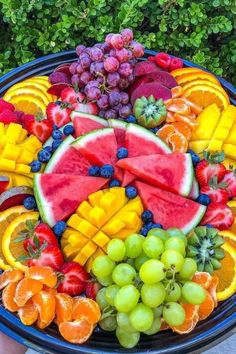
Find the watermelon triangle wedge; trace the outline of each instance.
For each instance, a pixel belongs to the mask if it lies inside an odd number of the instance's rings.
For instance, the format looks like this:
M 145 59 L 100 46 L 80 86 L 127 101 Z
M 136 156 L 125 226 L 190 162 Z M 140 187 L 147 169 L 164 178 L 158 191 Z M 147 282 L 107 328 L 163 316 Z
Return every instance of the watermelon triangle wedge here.
M 153 212 L 154 218 L 155 223 L 161 223 L 165 229 L 173 227 L 179 228 L 185 233 L 187 233 L 199 224 L 206 210 L 206 207 L 194 201 L 181 196 L 175 194 L 171 192 L 163 190 L 157 187 L 151 186 L 142 182 L 136 181 L 135 184 L 137 188 L 145 208 Z
M 82 112 L 74 111 L 71 113 L 71 117 L 75 130 L 75 135 L 77 138 L 81 136 L 97 129 L 101 129 L 106 127 L 108 126 L 108 122 L 106 120 L 94 115 Z
M 137 176 L 136 178 L 144 181 L 155 186 L 159 187 L 184 196 L 188 196 L 191 190 L 193 182 L 193 169 L 192 160 L 190 154 L 176 153 L 171 154 L 158 154 L 121 159 L 115 164 L 118 166 Z
M 109 119 L 108 121 L 109 127 L 113 128 L 116 137 L 117 143 L 117 148 L 124 147 L 125 147 L 125 143 L 126 129 L 128 124 L 123 121 L 115 119 Z
M 38 208 L 43 221 L 47 223 L 52 227 L 54 226 L 57 221 L 66 220 L 69 216 L 73 214 L 81 202 L 87 199 L 90 194 L 102 188 L 107 183 L 106 179 L 98 177 L 80 176 L 64 174 L 56 174 L 53 173 L 49 174 L 34 174 L 34 192 Z

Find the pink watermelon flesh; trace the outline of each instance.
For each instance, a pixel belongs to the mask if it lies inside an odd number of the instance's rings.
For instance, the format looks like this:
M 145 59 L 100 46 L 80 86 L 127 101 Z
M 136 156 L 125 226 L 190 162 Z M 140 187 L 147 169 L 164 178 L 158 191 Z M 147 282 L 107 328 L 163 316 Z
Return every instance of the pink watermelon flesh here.
M 188 196 L 190 192 L 192 186 L 193 180 L 193 169 L 192 162 L 190 154 L 175 153 L 171 154 L 159 154 L 144 156 L 135 157 L 122 159 L 117 162 L 117 166 L 118 166 L 128 171 L 137 176 L 137 178 L 155 186 L 159 187 L 164 189 L 181 195 Z
M 64 174 L 36 174 L 34 182 L 34 190 L 37 203 L 42 219 L 52 227 L 57 221 L 66 220 L 69 216 L 73 214 L 81 202 L 87 199 L 90 194 L 102 188 L 106 184 L 107 180 L 99 177 L 79 176 Z
M 137 77 L 149 74 L 153 72 L 159 72 L 161 69 L 159 67 L 158 68 L 154 62 L 144 61 L 143 62 L 139 62 L 135 65 L 134 70 L 134 75 Z
M 125 170 L 124 173 L 122 183 L 122 187 L 126 187 L 125 186 L 133 184 L 133 183 L 137 178 L 138 177 L 127 170 Z
M 101 118 L 92 115 L 81 113 L 83 112 L 75 112 L 77 111 L 73 112 L 71 116 L 75 130 L 76 135 L 75 133 L 76 138 L 77 138 L 89 132 L 99 129 L 107 127 L 108 125 L 107 121 Z
M 164 101 L 170 99 L 172 96 L 171 91 L 166 87 L 160 84 L 155 82 L 153 82 L 149 83 L 142 84 L 137 88 L 135 90 L 132 94 L 131 97 L 131 103 L 134 104 L 135 100 L 143 96 L 146 97 L 153 95 L 155 99 L 163 99 Z
M 108 122 L 109 126 L 112 128 L 113 128 L 117 143 L 117 148 L 124 147 L 125 145 L 125 139 L 127 123 L 125 123 L 125 122 L 113 119 L 110 119 Z
M 206 210 L 206 207 L 191 200 L 186 198 L 150 185 L 140 182 L 134 182 L 138 190 L 139 194 L 146 209 L 153 211 L 154 219 L 155 223 L 161 223 L 165 229 L 169 228 L 174 227 L 180 228 L 183 232 L 187 233 L 191 230 L 198 225 L 204 214 Z

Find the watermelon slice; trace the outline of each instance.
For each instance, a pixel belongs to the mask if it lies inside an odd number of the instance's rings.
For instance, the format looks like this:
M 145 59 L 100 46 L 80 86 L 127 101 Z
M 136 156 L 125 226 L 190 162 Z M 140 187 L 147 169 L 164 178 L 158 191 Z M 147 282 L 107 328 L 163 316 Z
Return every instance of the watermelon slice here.
M 70 144 L 76 140 L 72 136 L 68 136 L 53 154 L 44 171 L 46 173 L 71 174 L 83 176 L 88 176 L 88 169 L 91 165 L 87 159 L 82 155 Z
M 171 154 L 159 154 L 144 156 L 135 157 L 122 159 L 117 162 L 117 166 L 118 166 L 128 171 L 137 176 L 137 178 L 155 186 L 159 187 L 184 196 L 188 196 L 192 187 L 193 181 L 193 168 L 191 156 L 190 154 L 175 153 Z
M 65 174 L 53 174 L 34 174 L 34 192 L 38 208 L 43 221 L 47 223 L 52 227 L 54 226 L 57 221 L 66 220 L 69 216 L 73 214 L 81 202 L 87 199 L 88 195 L 102 188 L 108 180 L 98 177 L 80 176 Z
M 199 224 L 206 210 L 206 206 L 196 203 L 196 202 L 186 198 L 150 185 L 140 182 L 136 181 L 135 184 L 138 190 L 139 194 L 146 209 L 151 210 L 154 216 L 154 221 L 157 223 L 161 223 L 165 229 L 172 227 L 176 227 L 181 229 L 185 233 L 187 233 Z
M 193 200 L 197 199 L 198 195 L 199 197 L 199 185 L 195 176 L 194 174 L 193 178 L 193 182 L 191 190 L 189 196 L 187 196 L 191 199 L 195 199 Z
M 113 128 L 116 137 L 117 143 L 117 148 L 124 147 L 125 145 L 125 138 L 127 125 L 128 124 L 123 121 L 114 119 L 109 119 L 108 121 L 109 127 Z
M 74 125 L 76 138 L 77 138 L 87 133 L 95 130 L 98 129 L 104 128 L 108 126 L 108 122 L 105 120 L 97 116 L 83 112 L 73 111 L 71 115 L 71 118 Z

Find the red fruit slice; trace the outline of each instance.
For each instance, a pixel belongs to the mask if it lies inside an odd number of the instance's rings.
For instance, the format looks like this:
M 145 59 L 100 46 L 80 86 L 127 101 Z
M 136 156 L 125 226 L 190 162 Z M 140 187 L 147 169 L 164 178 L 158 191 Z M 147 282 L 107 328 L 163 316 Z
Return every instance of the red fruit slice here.
M 138 62 L 135 66 L 134 71 L 134 75 L 137 77 L 149 74 L 153 72 L 155 72 L 160 71 L 160 70 L 154 62 L 146 61 L 141 61 L 143 62 Z
M 108 126 L 108 122 L 105 120 L 97 116 L 86 113 L 81 112 L 73 111 L 71 115 L 71 119 L 72 119 L 75 130 L 75 134 L 76 138 L 77 138 L 87 133 L 95 130 L 98 129 L 104 128 Z
M 14 187 L 7 190 L 0 195 L 0 212 L 5 210 L 9 208 L 14 206 L 21 205 L 24 199 L 29 196 L 32 195 L 33 195 L 33 190 L 29 187 L 25 186 L 22 186 L 18 187 Z
M 7 176 L 1 175 L 0 176 L 0 193 L 1 193 L 6 190 L 7 187 L 9 183 L 9 178 Z
M 131 103 L 134 104 L 135 100 L 143 96 L 146 97 L 153 95 L 155 99 L 160 99 L 161 97 L 164 101 L 170 99 L 172 96 L 171 92 L 168 88 L 158 83 L 154 82 L 152 83 L 148 83 L 142 84 L 132 93 L 131 98 Z
M 227 230 L 232 225 L 234 221 L 234 217 L 231 208 L 226 205 L 221 204 L 217 203 L 211 203 L 207 208 L 206 214 L 204 216 L 201 222 L 201 225 L 210 224 L 214 227 L 219 229 L 220 230 Z
M 48 79 L 50 83 L 50 84 L 54 85 L 52 84 L 63 83 L 70 84 L 71 82 L 70 77 L 66 74 L 64 72 L 57 70 L 59 71 L 55 71 L 49 75 Z
M 172 88 L 178 85 L 175 79 L 172 75 L 165 71 L 157 71 L 159 72 L 154 72 L 147 75 L 147 78 L 148 82 L 155 82 L 161 84 L 166 87 L 168 88 Z
M 67 83 L 55 83 L 57 84 L 53 84 L 47 91 L 47 93 L 51 94 L 52 95 L 56 95 L 54 96 L 60 97 L 61 93 L 65 88 L 71 86 Z
M 149 82 L 150 82 L 149 77 L 149 76 L 144 75 L 146 76 L 141 76 L 136 78 L 134 82 L 127 88 L 127 93 L 128 93 L 130 97 L 135 90 L 137 88 L 142 84 Z M 151 81 L 153 81 L 152 79 Z
M 107 183 L 106 179 L 98 177 L 80 176 L 65 174 L 35 174 L 34 179 L 34 190 L 35 196 L 40 213 L 41 216 L 44 222 L 48 223 L 52 228 L 58 220 L 66 220 L 69 216 L 73 214 L 81 202 L 87 199 L 88 195 L 102 188 Z
M 154 219 L 155 223 L 161 223 L 165 229 L 169 228 L 174 227 L 180 228 L 183 232 L 187 233 L 188 232 L 198 225 L 204 214 L 206 209 L 206 207 L 191 200 L 186 198 L 150 185 L 140 182 L 135 181 L 135 184 L 138 190 L 138 192 L 146 209 L 153 211 Z
M 125 145 L 125 137 L 126 133 L 127 123 L 124 122 L 119 120 L 113 119 L 109 119 L 108 121 L 109 127 L 113 128 L 116 138 L 117 144 L 117 148 L 124 147 Z
M 71 74 L 69 68 L 71 64 L 69 63 L 65 63 L 60 65 L 53 71 L 56 72 L 62 72 L 69 76 L 70 78 Z
M 131 184 L 137 179 L 136 175 L 135 175 L 131 173 L 127 170 L 123 172 L 125 173 L 124 174 L 122 182 L 122 186 L 124 187 Z
M 184 196 L 188 196 L 191 190 L 193 181 L 193 169 L 192 162 L 190 154 L 172 153 L 174 154 L 158 154 L 146 156 L 142 156 L 122 159 L 117 162 L 117 165 L 122 168 L 127 170 L 135 175 L 140 179 L 148 183 L 153 185 L 164 189 Z

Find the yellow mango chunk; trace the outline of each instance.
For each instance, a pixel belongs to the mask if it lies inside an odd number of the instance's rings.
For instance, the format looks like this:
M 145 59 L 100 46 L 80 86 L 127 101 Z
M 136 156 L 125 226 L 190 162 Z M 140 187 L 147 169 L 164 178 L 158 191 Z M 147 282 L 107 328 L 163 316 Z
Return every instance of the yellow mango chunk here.
M 26 139 L 25 139 L 23 143 L 21 145 L 23 148 L 33 153 L 35 153 L 41 149 L 42 145 L 42 144 L 36 136 L 32 135 L 31 135 Z
M 26 174 L 30 173 L 31 169 L 29 165 L 22 164 L 20 163 L 16 163 L 15 170 L 16 173 L 25 174 Z
M 232 159 L 234 159 L 236 156 L 236 146 L 231 144 L 224 144 L 223 147 L 224 153 L 225 151 L 226 156 Z
M 4 125 L 1 121 L 0 124 L 0 137 L 4 135 Z
M 19 124 L 13 123 L 10 123 L 7 128 L 5 134 L 6 141 L 13 143 L 19 142 L 18 141 L 21 134 L 22 128 L 23 127 Z
M 7 159 L 1 158 L 0 159 L 0 172 L 1 170 L 4 171 L 14 171 L 15 169 L 15 161 Z
M 224 166 L 228 169 L 230 169 L 230 165 L 231 167 L 232 165 L 233 169 L 236 169 L 236 161 L 235 159 L 231 159 L 227 157 L 226 157 L 224 161 L 223 162 Z
M 231 104 L 228 108 L 228 114 L 229 114 L 233 117 L 234 121 L 234 122 L 225 141 L 225 143 L 227 143 L 231 144 L 236 145 L 236 107 L 232 105 Z
M 198 116 L 196 120 L 198 124 L 197 128 L 192 132 L 191 141 L 202 140 L 207 140 L 211 138 L 218 123 L 220 118 L 221 112 L 219 107 L 214 103 L 205 108 Z
M 95 242 L 99 247 L 104 248 L 106 246 L 110 239 L 104 232 L 100 231 L 93 237 L 93 242 Z
M 212 151 L 218 151 L 222 150 L 222 148 L 224 141 L 220 140 L 212 139 L 209 143 L 209 144 L 207 148 L 207 150 Z
M 28 165 L 29 164 L 33 161 L 34 157 L 34 154 L 33 153 L 21 148 L 20 151 L 20 153 L 16 161 L 18 162 L 16 163 L 26 164 Z
M 92 209 L 89 213 L 89 217 L 91 221 L 95 226 L 99 228 L 103 225 L 104 225 L 107 219 L 107 216 L 105 212 L 102 208 L 96 206 L 92 208 Z
M 89 241 L 81 250 L 77 256 L 72 260 L 79 263 L 82 265 L 84 265 L 87 261 L 90 256 L 96 251 L 97 247 L 97 245 L 91 241 Z
M 65 249 L 63 249 L 66 260 L 71 260 L 75 257 L 76 257 L 79 251 L 79 247 L 78 249 L 73 246 L 69 244 L 68 244 L 63 248 Z
M 79 232 L 74 231 L 69 237 L 68 239 L 68 243 L 72 245 L 72 246 L 78 248 L 76 249 L 80 249 L 87 243 L 88 239 L 84 235 Z
M 118 210 L 116 207 L 117 199 L 112 193 L 108 192 L 109 193 L 104 194 L 100 200 L 99 206 L 104 209 L 105 213 L 109 216 L 112 216 Z
M 197 153 L 198 153 L 198 154 L 203 152 L 203 151 L 207 149 L 209 142 L 208 140 L 204 141 L 206 140 L 200 140 L 198 141 L 190 141 L 189 146 L 189 148 L 193 150 Z
M 82 218 L 75 214 L 73 214 L 69 219 L 67 222 L 67 225 L 76 230 L 78 230 L 78 226 L 83 219 Z
M 105 193 L 101 190 L 98 191 L 89 195 L 88 199 L 91 205 L 94 206 L 99 205 L 99 202 L 102 197 L 104 194 Z
M 83 201 L 79 206 L 76 211 L 76 213 L 80 215 L 81 217 L 86 218 L 89 214 L 89 213 L 92 209 L 91 205 L 86 201 Z
M 110 236 L 114 235 L 114 234 L 119 232 L 125 225 L 125 223 L 124 222 L 120 220 L 115 218 L 115 219 L 110 220 L 104 227 L 103 225 L 102 231 Z
M 11 160 L 16 161 L 20 153 L 20 148 L 15 145 L 10 143 L 6 143 L 5 147 L 4 147 L 2 152 L 1 157 Z

